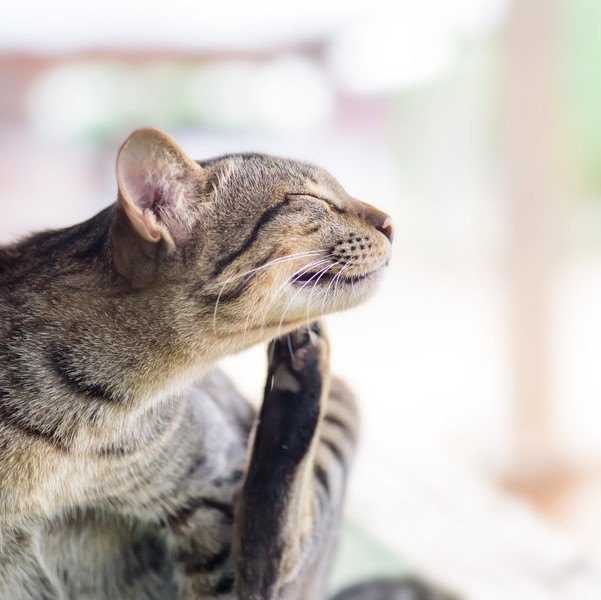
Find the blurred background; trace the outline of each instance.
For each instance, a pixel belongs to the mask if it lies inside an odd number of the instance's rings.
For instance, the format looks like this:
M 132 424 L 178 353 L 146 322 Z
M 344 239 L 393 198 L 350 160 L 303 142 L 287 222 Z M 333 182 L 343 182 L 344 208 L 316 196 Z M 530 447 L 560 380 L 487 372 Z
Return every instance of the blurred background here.
M 371 575 L 422 574 L 471 599 L 601 599 L 601 213 L 601 4 L 596 0 L 466 0 L 204 2 L 188 0 L 136 3 L 21 0 L 4 4 L 0 32 L 0 243 L 9 242 L 37 229 L 67 225 L 87 218 L 116 199 L 114 161 L 119 145 L 136 126 L 149 125 L 165 129 L 196 159 L 240 150 L 267 152 L 316 162 L 330 170 L 351 194 L 392 213 L 397 229 L 393 263 L 379 293 L 367 306 L 330 318 L 334 370 L 347 378 L 358 392 L 363 412 L 363 438 L 349 490 L 346 523 L 332 588 Z M 259 399 L 264 370 L 263 348 L 227 360 L 226 367 L 247 394 Z

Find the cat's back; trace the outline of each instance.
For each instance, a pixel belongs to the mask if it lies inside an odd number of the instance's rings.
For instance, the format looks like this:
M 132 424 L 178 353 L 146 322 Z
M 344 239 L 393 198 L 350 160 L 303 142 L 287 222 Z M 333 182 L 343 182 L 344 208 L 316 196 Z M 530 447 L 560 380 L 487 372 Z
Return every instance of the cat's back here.
M 100 268 L 106 261 L 109 245 L 109 230 L 114 210 L 111 206 L 87 221 L 67 228 L 40 232 L 8 245 L 0 245 L 0 340 L 5 342 L 23 337 L 31 338 L 36 335 L 36 331 L 51 327 L 60 327 L 67 314 L 77 308 L 77 304 L 71 300 L 78 291 L 102 293 L 108 270 Z

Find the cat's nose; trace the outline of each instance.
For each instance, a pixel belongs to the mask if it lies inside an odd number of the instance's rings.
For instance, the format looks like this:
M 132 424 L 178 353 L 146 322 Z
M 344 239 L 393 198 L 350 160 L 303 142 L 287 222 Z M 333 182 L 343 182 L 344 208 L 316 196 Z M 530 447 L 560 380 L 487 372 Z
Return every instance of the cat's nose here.
M 375 228 L 385 235 L 392 244 L 394 236 L 394 229 L 393 225 L 392 220 L 388 215 L 381 224 Z
M 386 236 L 388 240 L 392 243 L 394 236 L 394 229 L 391 217 L 382 211 L 366 203 L 357 200 L 357 215 L 376 229 Z

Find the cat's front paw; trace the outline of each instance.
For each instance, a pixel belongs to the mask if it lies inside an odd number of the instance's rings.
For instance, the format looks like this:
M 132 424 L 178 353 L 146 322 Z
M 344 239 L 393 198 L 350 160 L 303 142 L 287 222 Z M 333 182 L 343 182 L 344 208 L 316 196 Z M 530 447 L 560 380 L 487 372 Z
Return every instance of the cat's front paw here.
M 270 343 L 268 351 L 270 370 L 273 378 L 272 383 L 273 388 L 286 389 L 293 391 L 299 391 L 309 383 L 321 385 L 328 375 L 329 349 L 329 343 L 323 324 L 319 321 L 313 321 L 307 325 L 299 328 L 288 334 L 274 340 Z
M 328 343 L 321 323 L 315 322 L 296 330 L 271 342 L 268 349 L 269 371 L 255 445 L 257 452 L 261 453 L 262 459 L 273 471 L 279 465 L 283 468 L 295 468 L 308 451 L 316 431 L 328 380 Z

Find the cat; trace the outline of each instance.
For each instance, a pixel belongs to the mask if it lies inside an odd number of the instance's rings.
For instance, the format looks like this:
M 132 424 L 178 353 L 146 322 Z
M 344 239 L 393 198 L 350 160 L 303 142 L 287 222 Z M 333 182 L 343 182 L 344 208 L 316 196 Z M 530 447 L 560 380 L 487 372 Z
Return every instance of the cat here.
M 86 222 L 64 229 L 40 233 L 0 250 L 0 597 L 4 600 L 75 599 L 323 599 L 339 527 L 346 480 L 357 438 L 357 410 L 352 392 L 328 371 L 328 341 L 320 316 L 359 304 L 372 294 L 389 261 L 393 230 L 389 216 L 349 196 L 331 175 L 310 164 L 258 154 L 230 155 L 194 162 L 165 133 L 149 128 L 135 131 L 122 145 L 117 158 L 118 201 Z M 259 415 L 215 366 L 218 360 L 262 342 L 269 342 L 267 380 Z M 415 586 L 400 584 L 410 598 L 444 598 L 435 591 L 423 596 Z

